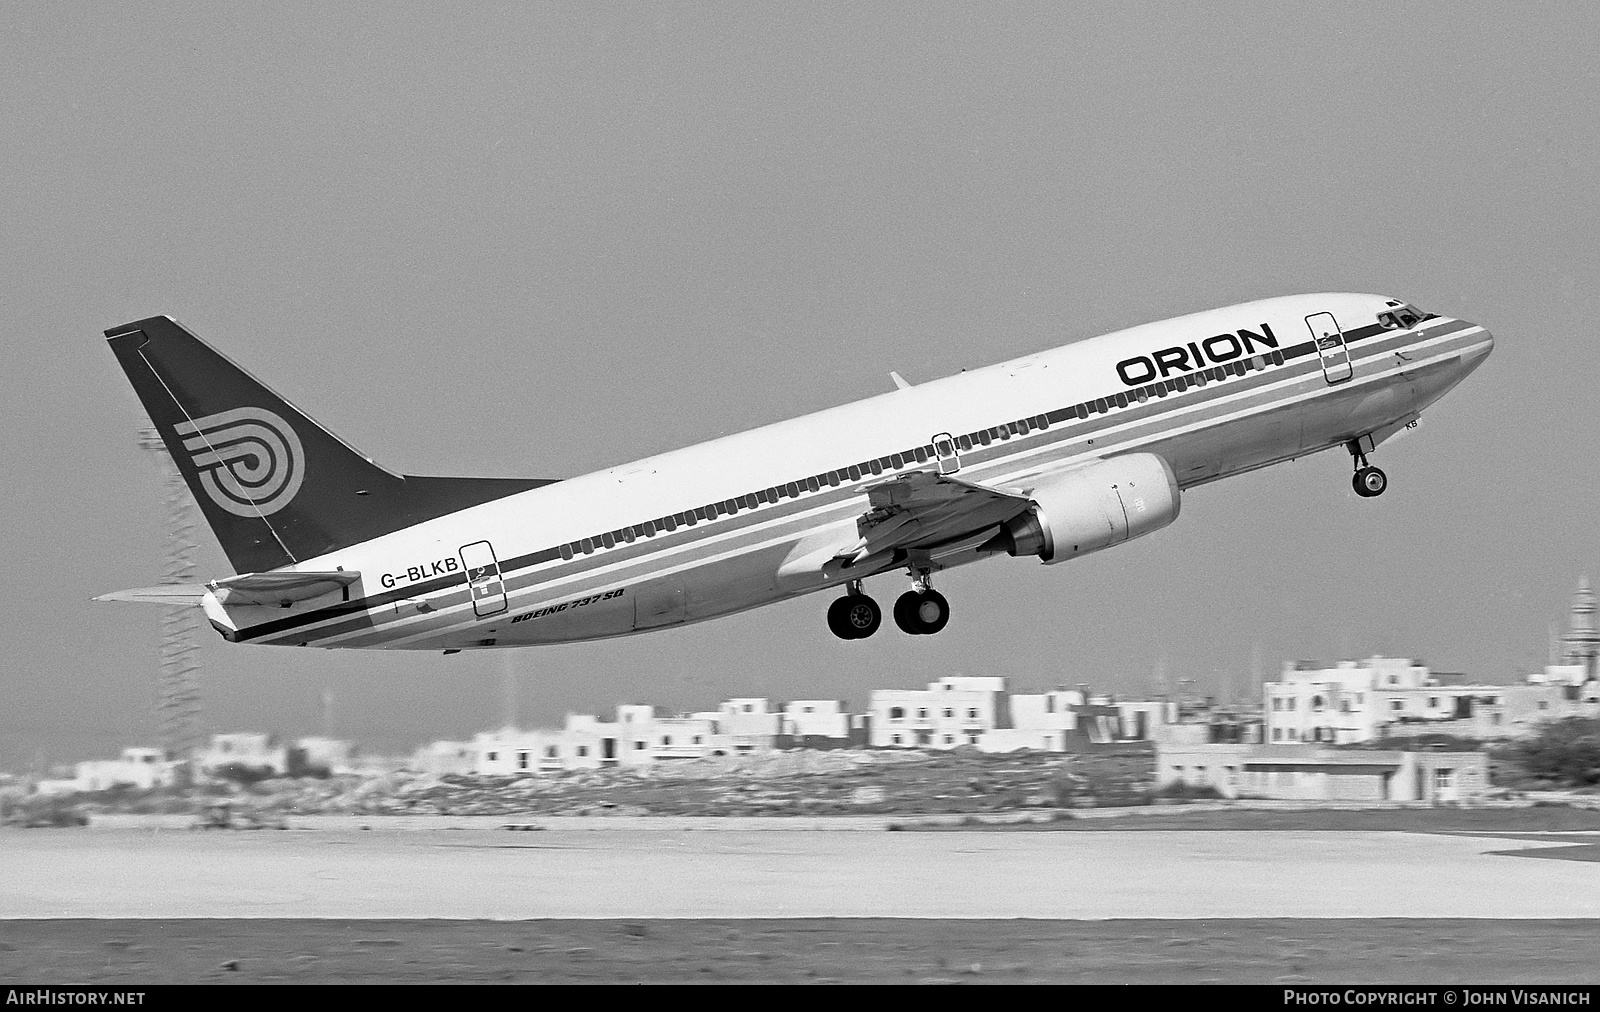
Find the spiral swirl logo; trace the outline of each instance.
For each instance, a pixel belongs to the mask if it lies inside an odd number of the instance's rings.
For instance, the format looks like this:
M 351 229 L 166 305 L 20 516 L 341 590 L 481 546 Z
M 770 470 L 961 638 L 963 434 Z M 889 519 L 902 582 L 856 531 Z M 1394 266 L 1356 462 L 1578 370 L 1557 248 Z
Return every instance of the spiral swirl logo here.
M 240 517 L 266 517 L 287 506 L 299 490 L 304 477 L 304 451 L 296 433 L 279 415 L 261 408 L 249 407 L 226 410 L 175 426 L 209 496 L 220 508 Z

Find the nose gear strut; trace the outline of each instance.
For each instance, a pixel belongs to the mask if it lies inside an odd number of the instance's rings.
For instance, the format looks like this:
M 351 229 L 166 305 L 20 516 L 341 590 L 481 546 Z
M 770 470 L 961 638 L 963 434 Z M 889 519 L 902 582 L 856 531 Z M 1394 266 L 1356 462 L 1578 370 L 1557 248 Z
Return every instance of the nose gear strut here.
M 1361 447 L 1360 438 L 1349 441 L 1346 445 L 1352 457 L 1355 470 L 1352 481 L 1353 488 L 1357 495 L 1364 497 L 1375 497 L 1383 494 L 1387 487 L 1387 477 L 1381 469 L 1368 464 L 1365 454 Z

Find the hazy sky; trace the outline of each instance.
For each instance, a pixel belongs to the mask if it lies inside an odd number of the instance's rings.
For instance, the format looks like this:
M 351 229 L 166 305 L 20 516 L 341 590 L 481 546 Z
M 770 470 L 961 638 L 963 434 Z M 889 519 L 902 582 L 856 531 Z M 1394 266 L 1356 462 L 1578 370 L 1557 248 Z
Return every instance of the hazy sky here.
M 825 594 L 694 627 L 608 642 L 455 656 L 231 646 L 206 631 L 201 654 L 206 730 L 319 731 L 324 690 L 335 696 L 333 732 L 385 749 L 496 725 L 506 671 L 516 675 L 525 724 L 632 701 L 701 709 L 728 695 L 848 697 L 959 672 L 1143 693 L 1156 666 L 1209 690 L 1294 658 L 1405 654 L 1489 680 L 1509 680 L 1544 662 L 1548 632 L 1582 571 L 1600 576 L 1596 403 L 1600 185 L 1600 8 L 1589 4 L 1144 6 L 979 4 L 138 5 L 10 4 L 0 15 L 0 284 L 7 324 L 4 388 L 0 768 L 102 755 L 153 739 L 158 609 L 89 603 L 93 594 L 160 581 L 164 525 L 158 467 L 134 442 L 144 416 L 100 332 L 150 314 L 171 313 L 384 465 L 409 473 L 568 476 L 890 389 L 889 369 L 923 380 L 1142 322 L 1265 296 L 1326 289 L 1383 292 L 1489 326 L 1498 344 L 1488 363 L 1424 416 L 1420 431 L 1375 455 L 1392 483 L 1380 500 L 1354 496 L 1346 454 L 1334 451 L 1189 492 L 1177 525 L 1134 544 L 1061 567 L 999 559 L 942 576 L 955 616 L 941 635 L 838 642 L 824 627 Z M 207 534 L 200 575 L 230 572 Z M 867 583 L 885 605 L 901 590 L 899 575 Z

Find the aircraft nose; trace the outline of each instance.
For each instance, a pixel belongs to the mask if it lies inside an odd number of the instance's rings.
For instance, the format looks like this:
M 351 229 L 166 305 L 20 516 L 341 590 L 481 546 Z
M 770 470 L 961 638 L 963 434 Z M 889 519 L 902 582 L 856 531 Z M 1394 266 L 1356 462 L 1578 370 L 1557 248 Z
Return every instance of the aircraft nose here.
M 1461 360 L 1463 366 L 1469 371 L 1476 368 L 1487 357 L 1494 347 L 1494 340 L 1490 331 L 1485 327 L 1478 325 L 1480 331 L 1474 344 L 1462 353 Z

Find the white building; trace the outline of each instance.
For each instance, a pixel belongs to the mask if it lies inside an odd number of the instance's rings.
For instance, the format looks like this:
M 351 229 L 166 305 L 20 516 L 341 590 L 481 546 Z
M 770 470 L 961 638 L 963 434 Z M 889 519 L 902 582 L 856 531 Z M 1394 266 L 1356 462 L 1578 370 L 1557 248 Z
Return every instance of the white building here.
M 293 749 L 311 770 L 321 770 L 333 775 L 344 775 L 354 771 L 353 759 L 355 750 L 351 742 L 343 740 L 317 736 L 299 738 L 294 742 Z
M 1472 802 L 1483 798 L 1489 786 L 1487 754 L 1482 752 L 1335 750 L 1303 745 L 1210 744 L 1187 746 L 1157 746 L 1157 785 L 1163 788 L 1180 784 L 1193 788 L 1211 787 L 1224 797 L 1344 801 Z
M 287 749 L 276 743 L 272 735 L 265 733 L 230 733 L 213 735 L 209 744 L 196 752 L 195 763 L 200 770 L 211 773 L 230 766 L 255 771 L 263 771 L 272 776 L 280 776 L 287 771 Z
M 1151 700 L 1110 700 L 1107 705 L 1115 706 L 1118 713 L 1118 722 L 1122 738 L 1132 740 L 1148 740 L 1160 738 L 1162 734 L 1161 728 L 1179 723 L 1179 706 L 1177 702 L 1164 699 Z
M 812 738 L 845 739 L 849 737 L 850 719 L 844 702 L 840 700 L 797 700 L 782 704 L 779 727 L 780 733 L 797 738 Z
M 1526 682 L 1531 685 L 1582 686 L 1589 680 L 1584 666 L 1579 664 L 1552 664 L 1546 666 L 1543 671 L 1526 675 Z
M 746 753 L 770 749 L 782 715 L 770 710 L 766 699 L 749 698 L 726 701 L 718 710 L 669 717 L 656 715 L 652 706 L 629 704 L 618 706 L 615 721 L 604 721 L 593 715 L 568 714 L 561 729 L 523 730 L 512 728 L 477 734 L 472 743 L 471 772 L 486 775 L 524 775 L 572 769 L 646 765 L 660 761 Z
M 772 709 L 768 699 L 760 697 L 741 697 L 723 701 L 715 715 L 718 733 L 726 737 L 737 752 L 766 751 L 773 747 L 774 739 L 780 732 L 782 714 Z M 711 714 L 694 714 L 695 718 Z
M 125 748 L 117 759 L 86 761 L 75 764 L 75 777 L 70 779 L 43 781 L 39 784 L 39 792 L 45 794 L 59 794 L 101 791 L 121 787 L 145 790 L 172 784 L 178 764 L 166 760 L 163 753 L 156 748 Z
M 1085 697 L 1081 691 L 1059 689 L 1054 691 L 1034 694 L 1015 693 L 1008 696 L 1010 718 L 1014 728 L 1034 730 L 1076 730 L 1078 713 L 1075 708 L 1084 705 Z
M 1081 691 L 1060 689 L 1053 691 L 1033 694 L 1025 693 L 1010 694 L 1004 702 L 1012 726 L 990 728 L 979 735 L 976 744 L 981 751 L 994 753 L 1009 752 L 1027 749 L 1057 752 L 1065 751 L 1068 735 L 1075 733 L 1079 723 L 1077 709 L 1084 704 L 1084 695 Z
M 719 721 L 707 714 L 692 714 L 679 716 L 655 718 L 651 730 L 652 757 L 659 760 L 676 759 L 695 759 L 718 754 L 727 754 L 739 750 L 736 739 L 718 733 Z
M 1441 733 L 1483 738 L 1531 734 L 1545 721 L 1574 716 L 1600 716 L 1600 684 L 1587 679 L 1586 669 L 1573 665 L 1551 665 L 1517 685 L 1468 683 L 1463 676 L 1431 673 L 1427 667 L 1407 659 L 1375 657 L 1364 661 L 1342 661 L 1330 668 L 1306 661 L 1287 665 L 1278 681 L 1264 685 L 1265 736 L 1268 744 L 1312 741 L 1338 743 L 1365 741 L 1380 737 Z
M 1438 723 L 1468 716 L 1478 707 L 1500 706 L 1506 686 L 1466 683 L 1458 676 L 1436 676 L 1425 666 L 1403 658 L 1374 657 L 1361 661 L 1341 661 L 1331 667 L 1304 661 L 1286 664 L 1278 680 L 1262 687 L 1267 744 L 1301 742 L 1349 743 L 1372 740 L 1397 723 Z
M 977 746 L 982 735 L 999 727 L 1012 727 L 1004 698 L 1005 679 L 1001 677 L 973 677 L 951 676 L 929 683 L 927 690 L 874 690 L 870 696 L 871 742 L 872 747 L 927 747 L 947 749 L 968 745 Z

